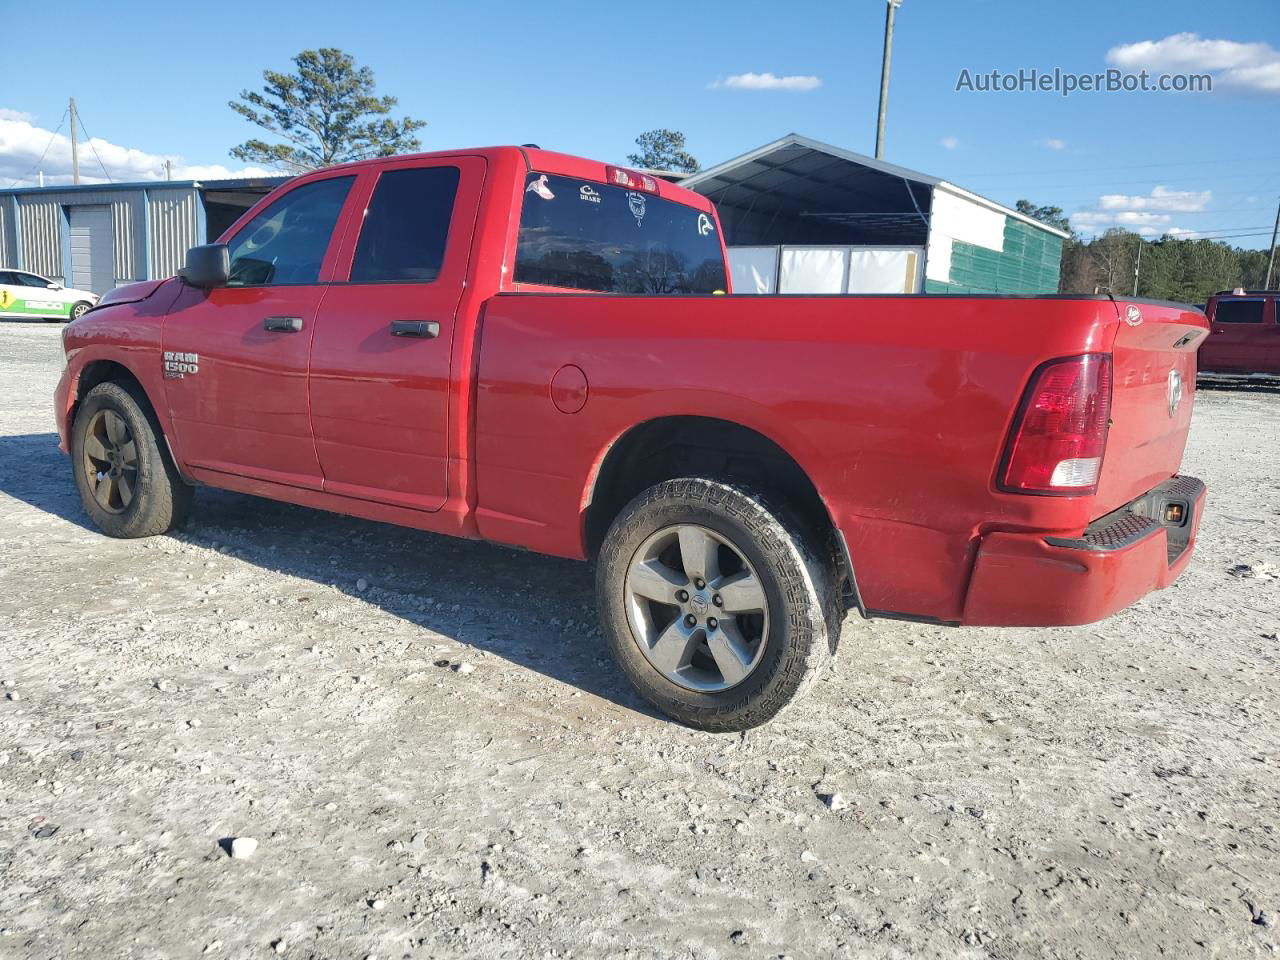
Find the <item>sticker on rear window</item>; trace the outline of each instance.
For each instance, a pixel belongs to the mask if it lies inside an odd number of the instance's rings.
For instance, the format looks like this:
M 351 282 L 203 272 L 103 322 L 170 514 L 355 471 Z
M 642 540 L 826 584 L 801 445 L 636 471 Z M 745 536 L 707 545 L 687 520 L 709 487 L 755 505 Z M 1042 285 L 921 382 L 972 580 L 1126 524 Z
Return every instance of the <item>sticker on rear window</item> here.
M 629 192 L 627 196 L 629 209 L 636 220 L 637 227 L 641 227 L 646 211 L 646 199 L 644 194 L 639 193 Z
M 581 200 L 597 204 L 601 202 L 600 194 L 590 184 L 585 184 L 580 187 L 579 194 Z
M 708 216 L 704 213 L 699 213 L 697 220 L 697 231 L 700 236 L 706 236 L 714 231 L 714 227 L 712 222 Z
M 554 199 L 555 195 L 548 185 L 548 178 L 546 174 L 542 174 L 539 178 L 528 185 L 526 192 L 533 192 L 543 199 L 548 200 Z

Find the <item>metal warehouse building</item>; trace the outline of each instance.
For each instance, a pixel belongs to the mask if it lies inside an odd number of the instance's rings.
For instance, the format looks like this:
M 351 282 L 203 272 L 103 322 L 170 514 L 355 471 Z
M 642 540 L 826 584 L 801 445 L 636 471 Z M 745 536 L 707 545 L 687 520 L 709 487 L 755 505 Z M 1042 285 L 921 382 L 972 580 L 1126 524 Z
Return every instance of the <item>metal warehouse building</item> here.
M 681 180 L 681 185 L 706 195 L 717 205 L 728 245 L 735 293 L 977 293 L 1044 294 L 1058 291 L 1064 232 L 938 178 L 793 134 Z
M 211 241 L 262 196 L 288 177 L 210 181 L 168 181 L 71 187 L 22 188 L 0 191 L 0 266 L 31 271 L 70 286 L 99 293 L 136 280 L 170 276 L 183 265 L 188 248 Z

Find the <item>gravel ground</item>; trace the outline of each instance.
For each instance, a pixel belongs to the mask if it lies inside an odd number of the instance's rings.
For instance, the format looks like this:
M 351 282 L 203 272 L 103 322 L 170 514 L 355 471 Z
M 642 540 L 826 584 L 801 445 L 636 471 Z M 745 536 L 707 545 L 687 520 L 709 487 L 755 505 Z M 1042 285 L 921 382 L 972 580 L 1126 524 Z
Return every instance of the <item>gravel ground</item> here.
M 0 324 L 0 957 L 781 957 L 1250 957 L 1274 953 L 1280 940 L 1280 686 L 1276 678 L 1280 585 L 1263 564 L 1280 564 L 1280 392 L 1201 391 L 1185 469 L 1211 486 L 1197 559 L 1176 585 L 1097 626 L 1049 630 L 953 629 L 848 619 L 836 668 L 784 718 L 747 736 L 698 734 L 654 716 L 617 675 L 594 624 L 589 567 L 203 489 L 187 530 L 151 541 L 110 541 L 87 527 L 52 429 L 50 401 L 60 362 L 57 326 Z M 230 857 L 231 838 L 257 839 L 252 857 Z

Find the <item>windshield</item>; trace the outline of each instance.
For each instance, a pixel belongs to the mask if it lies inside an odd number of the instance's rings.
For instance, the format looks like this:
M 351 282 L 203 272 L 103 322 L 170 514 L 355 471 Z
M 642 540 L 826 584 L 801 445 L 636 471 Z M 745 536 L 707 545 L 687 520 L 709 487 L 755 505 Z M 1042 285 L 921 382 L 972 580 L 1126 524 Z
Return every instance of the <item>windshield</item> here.
M 516 252 L 515 282 L 597 292 L 645 294 L 705 294 L 725 292 L 727 284 L 722 250 L 713 217 L 688 206 L 653 195 L 570 177 L 531 173 L 527 180 Z

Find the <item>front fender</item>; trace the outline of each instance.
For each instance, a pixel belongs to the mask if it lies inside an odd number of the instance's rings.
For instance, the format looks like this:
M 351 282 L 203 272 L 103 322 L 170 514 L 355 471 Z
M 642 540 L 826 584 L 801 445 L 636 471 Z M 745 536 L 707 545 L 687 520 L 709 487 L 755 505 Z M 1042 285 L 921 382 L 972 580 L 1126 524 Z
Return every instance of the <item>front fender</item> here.
M 95 383 L 128 377 L 136 382 L 146 396 L 180 470 L 183 469 L 179 446 L 168 414 L 162 370 L 161 333 L 168 299 L 153 296 L 141 301 L 97 308 L 64 328 L 63 342 L 67 363 L 55 392 L 55 415 L 58 426 L 60 448 L 66 452 L 77 401 Z

